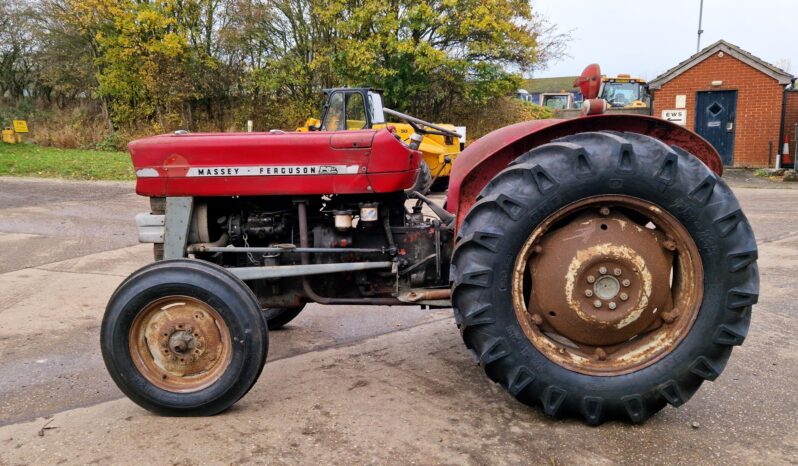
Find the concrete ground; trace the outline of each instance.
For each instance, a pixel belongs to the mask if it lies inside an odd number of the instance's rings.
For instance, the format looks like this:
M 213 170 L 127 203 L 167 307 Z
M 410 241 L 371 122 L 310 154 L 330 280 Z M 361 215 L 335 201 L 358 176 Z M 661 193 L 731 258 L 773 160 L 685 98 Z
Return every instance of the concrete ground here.
M 125 276 L 151 259 L 150 248 L 136 244 L 132 215 L 148 208 L 145 201 L 135 196 L 130 183 L 86 183 L 0 178 L 0 330 L 0 464 L 99 463 L 183 464 L 252 462 L 278 464 L 317 463 L 573 464 L 638 463 L 781 464 L 798 463 L 798 324 L 793 290 L 798 269 L 798 193 L 791 185 L 754 182 L 732 175 L 730 179 L 756 232 L 760 250 L 762 292 L 745 345 L 736 349 L 722 377 L 706 385 L 681 409 L 667 408 L 641 426 L 610 422 L 594 429 L 574 420 L 556 421 L 520 404 L 487 379 L 463 347 L 449 310 L 429 312 L 416 308 L 311 306 L 284 330 L 270 333 L 270 358 L 255 388 L 230 411 L 212 418 L 175 419 L 154 416 L 124 398 L 105 371 L 98 348 L 99 324 L 107 298 Z

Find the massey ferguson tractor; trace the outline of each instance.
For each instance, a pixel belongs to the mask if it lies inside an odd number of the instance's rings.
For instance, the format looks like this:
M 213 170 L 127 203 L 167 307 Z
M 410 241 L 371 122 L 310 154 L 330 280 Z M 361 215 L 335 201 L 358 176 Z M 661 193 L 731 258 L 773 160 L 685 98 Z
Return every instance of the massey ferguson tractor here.
M 295 317 L 307 303 L 396 306 L 450 307 L 467 349 L 489 377 L 525 404 L 539 406 L 550 417 L 578 417 L 593 425 L 612 418 L 641 422 L 667 405 L 681 406 L 707 381 L 717 379 L 735 346 L 744 342 L 758 294 L 757 249 L 753 232 L 732 191 L 721 178 L 722 162 L 711 145 L 687 129 L 654 117 L 601 113 L 607 103 L 597 99 L 601 72 L 591 65 L 579 81 L 587 99 L 581 119 L 527 121 L 500 129 L 472 143 L 452 165 L 448 199 L 441 206 L 413 188 L 421 161 L 417 137 L 405 144 L 389 128 L 334 132 L 223 134 L 170 134 L 135 141 L 129 145 L 137 176 L 137 194 L 151 198 L 152 212 L 137 216 L 141 241 L 154 243 L 158 260 L 130 275 L 111 296 L 101 329 L 102 353 L 109 372 L 123 392 L 142 407 L 163 415 L 212 415 L 231 407 L 253 387 L 266 361 L 269 330 L 279 328 Z M 439 129 L 413 121 L 420 136 Z

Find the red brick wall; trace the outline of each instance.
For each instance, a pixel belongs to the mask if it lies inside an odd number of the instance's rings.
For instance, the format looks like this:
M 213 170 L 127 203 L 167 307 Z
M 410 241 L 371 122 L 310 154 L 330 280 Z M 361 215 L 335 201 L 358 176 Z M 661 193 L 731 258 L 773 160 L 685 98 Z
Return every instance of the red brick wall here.
M 734 166 L 753 166 L 760 167 L 768 165 L 769 143 L 772 142 L 771 165 L 775 164 L 776 154 L 780 145 L 779 138 L 783 92 L 783 86 L 769 76 L 727 54 L 720 58 L 716 53 L 665 84 L 659 90 L 651 90 L 654 97 L 654 115 L 660 116 L 663 109 L 675 109 L 675 95 L 686 95 L 687 128 L 694 130 L 697 92 L 704 91 L 737 90 L 737 101 L 736 124 L 733 161 Z M 722 85 L 717 87 L 711 86 L 711 81 L 723 81 Z

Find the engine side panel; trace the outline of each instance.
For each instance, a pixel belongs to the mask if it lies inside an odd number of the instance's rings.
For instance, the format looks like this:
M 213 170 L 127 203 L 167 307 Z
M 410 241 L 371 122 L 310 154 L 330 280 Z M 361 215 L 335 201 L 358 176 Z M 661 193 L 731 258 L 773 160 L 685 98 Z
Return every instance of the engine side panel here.
M 129 146 L 137 176 L 137 194 L 148 196 L 243 196 L 326 194 L 350 194 L 399 191 L 411 187 L 420 163 L 420 155 L 399 142 L 388 130 L 340 132 L 195 134 L 158 136 L 132 142 Z
M 610 131 L 633 132 L 648 135 L 658 139 L 669 145 L 677 146 L 696 156 L 718 175 L 722 175 L 723 165 L 717 152 L 707 141 L 688 129 L 658 118 L 640 115 L 618 114 L 604 114 L 565 120 L 551 119 L 524 122 L 502 128 L 480 138 L 463 151 L 453 165 L 446 208 L 451 212 L 457 214 L 457 224 L 458 228 L 467 212 L 476 201 L 477 197 L 487 183 L 517 157 L 534 148 L 570 134 L 592 131 Z

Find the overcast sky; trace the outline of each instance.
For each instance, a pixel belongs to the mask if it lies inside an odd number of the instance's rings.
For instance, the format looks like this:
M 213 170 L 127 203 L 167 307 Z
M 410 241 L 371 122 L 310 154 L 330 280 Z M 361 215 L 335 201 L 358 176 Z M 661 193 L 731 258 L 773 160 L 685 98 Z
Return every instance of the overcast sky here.
M 536 73 L 534 77 L 548 77 L 578 75 L 588 63 L 600 63 L 603 74 L 631 73 L 646 79 L 652 79 L 696 52 L 696 43 L 700 0 L 532 0 L 533 9 L 546 16 L 563 31 L 572 30 L 573 40 L 568 47 L 569 56 Z M 704 0 L 702 48 L 720 39 L 724 39 L 777 66 L 789 65 L 789 73 L 798 74 L 798 0 Z

